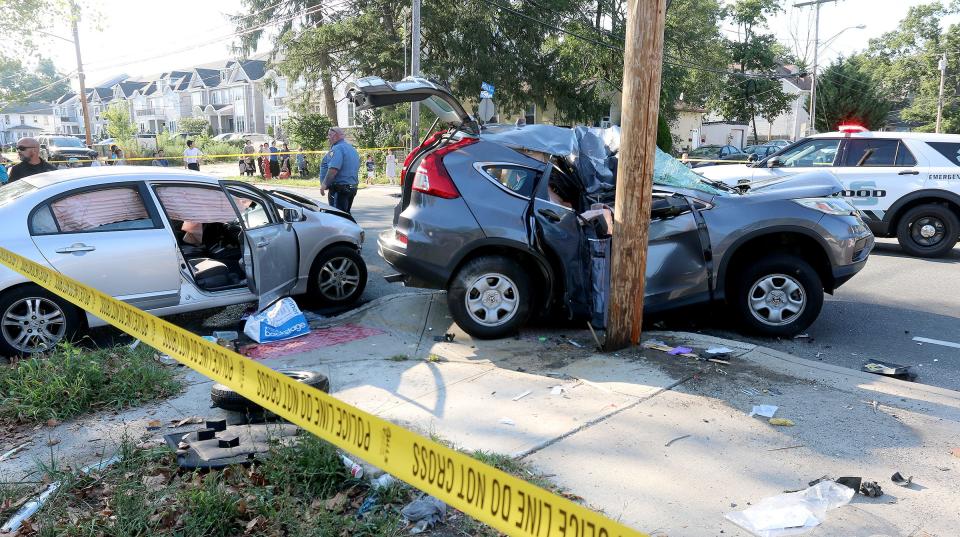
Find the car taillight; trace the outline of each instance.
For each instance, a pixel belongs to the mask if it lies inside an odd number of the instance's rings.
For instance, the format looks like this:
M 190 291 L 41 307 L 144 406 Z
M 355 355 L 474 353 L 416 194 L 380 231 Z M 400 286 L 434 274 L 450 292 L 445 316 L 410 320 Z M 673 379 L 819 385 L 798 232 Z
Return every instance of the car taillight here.
M 398 230 L 395 230 L 395 240 L 399 243 L 406 245 L 408 244 L 408 239 L 407 235 Z
M 456 150 L 479 141 L 475 138 L 464 138 L 457 142 L 440 148 L 427 155 L 421 162 L 416 172 L 412 188 L 422 193 L 447 199 L 459 198 L 459 193 L 442 160 L 444 156 Z
M 401 170 L 400 179 L 399 183 L 402 188 L 410 164 L 416 155 L 420 152 L 422 148 L 431 145 L 441 137 L 446 132 L 442 131 L 438 131 L 426 139 L 408 154 L 404 161 Z

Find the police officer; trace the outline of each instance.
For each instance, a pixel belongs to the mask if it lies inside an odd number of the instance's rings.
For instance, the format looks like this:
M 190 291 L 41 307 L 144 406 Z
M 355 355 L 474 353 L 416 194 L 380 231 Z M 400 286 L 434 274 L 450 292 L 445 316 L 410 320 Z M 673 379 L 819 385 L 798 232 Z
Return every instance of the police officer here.
M 360 161 L 359 155 L 355 148 L 345 139 L 345 133 L 343 129 L 336 127 L 331 127 L 328 132 L 327 137 L 331 148 L 321 161 L 320 177 L 322 182 L 321 189 L 321 195 L 328 190 L 328 204 L 349 213 L 357 190 Z

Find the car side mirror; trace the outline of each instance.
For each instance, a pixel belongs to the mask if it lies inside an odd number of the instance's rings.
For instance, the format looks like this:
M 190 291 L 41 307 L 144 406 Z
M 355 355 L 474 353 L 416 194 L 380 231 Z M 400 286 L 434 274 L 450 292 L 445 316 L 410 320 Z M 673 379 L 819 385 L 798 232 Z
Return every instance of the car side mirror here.
M 288 223 L 299 222 L 304 220 L 304 216 L 302 210 L 298 208 L 284 208 L 282 211 L 282 217 L 284 222 Z
M 755 154 L 749 154 L 748 159 L 749 162 L 754 162 L 758 160 L 758 155 L 754 153 Z
M 768 168 L 780 167 L 781 163 L 779 157 L 772 157 L 767 160 L 766 164 Z

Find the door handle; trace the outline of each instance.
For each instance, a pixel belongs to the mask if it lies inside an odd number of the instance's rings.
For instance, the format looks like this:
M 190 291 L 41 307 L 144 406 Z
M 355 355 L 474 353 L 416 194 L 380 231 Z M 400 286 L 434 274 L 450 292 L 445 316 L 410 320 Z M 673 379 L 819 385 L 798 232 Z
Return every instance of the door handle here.
M 915 170 L 903 170 L 899 172 L 898 171 L 898 175 L 919 175 L 919 171 Z
M 538 210 L 538 213 L 546 218 L 552 222 L 556 223 L 561 221 L 561 216 L 556 212 L 550 209 L 543 208 Z
M 86 245 L 82 243 L 76 243 L 68 247 L 61 248 L 56 250 L 57 253 L 62 253 L 62 254 L 83 252 L 87 252 L 96 250 L 97 249 L 93 246 Z
M 269 241 L 261 241 L 255 244 L 258 249 L 263 249 L 267 247 L 270 243 Z

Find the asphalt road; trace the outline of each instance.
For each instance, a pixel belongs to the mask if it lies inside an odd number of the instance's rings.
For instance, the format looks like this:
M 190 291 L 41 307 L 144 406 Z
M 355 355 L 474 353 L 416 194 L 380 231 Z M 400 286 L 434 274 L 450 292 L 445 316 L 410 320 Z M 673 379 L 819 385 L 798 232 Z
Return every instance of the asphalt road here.
M 920 259 L 906 256 L 893 239 L 881 239 L 863 271 L 826 299 L 821 315 L 806 333 L 809 337 L 787 340 L 745 337 L 724 321 L 730 317 L 719 310 L 705 307 L 696 312 L 662 320 L 662 328 L 687 330 L 756 343 L 806 358 L 858 369 L 869 358 L 915 367 L 919 382 L 960 390 L 960 349 L 912 341 L 913 336 L 960 343 L 960 290 L 957 285 L 960 268 L 960 247 L 954 249 L 950 256 L 940 259 Z M 390 229 L 398 188 L 375 187 L 359 191 L 352 213 L 367 232 L 363 255 L 368 264 L 370 277 L 363 301 L 387 294 L 412 291 L 399 284 L 387 284 L 381 277 L 391 271 L 376 252 L 376 237 L 381 230 Z M 303 192 L 316 196 L 317 192 Z

